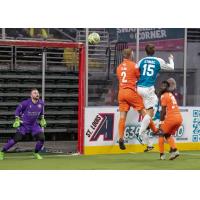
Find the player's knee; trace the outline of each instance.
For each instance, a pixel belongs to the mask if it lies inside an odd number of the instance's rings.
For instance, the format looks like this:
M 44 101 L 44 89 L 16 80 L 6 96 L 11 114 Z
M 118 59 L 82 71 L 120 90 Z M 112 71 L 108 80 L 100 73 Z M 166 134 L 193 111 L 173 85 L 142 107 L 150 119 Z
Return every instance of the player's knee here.
M 22 136 L 18 131 L 13 138 L 13 139 L 15 142 L 16 143 L 22 140 Z
M 38 136 L 38 140 L 42 142 L 46 141 L 45 140 L 45 136 L 44 133 L 40 133 Z
M 171 135 L 167 133 L 168 134 L 164 134 L 165 139 L 168 139 Z
M 146 109 L 147 114 L 152 118 L 154 115 L 154 111 L 153 107 L 149 107 L 151 108 Z

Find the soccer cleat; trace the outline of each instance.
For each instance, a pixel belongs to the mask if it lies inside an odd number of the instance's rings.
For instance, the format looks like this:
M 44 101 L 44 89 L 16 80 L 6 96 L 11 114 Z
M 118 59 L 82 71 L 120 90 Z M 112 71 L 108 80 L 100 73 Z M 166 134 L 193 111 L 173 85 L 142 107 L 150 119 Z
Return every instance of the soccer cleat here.
M 4 160 L 4 152 L 1 151 L 0 154 L 0 160 Z
M 34 157 L 39 160 L 40 160 L 44 158 L 38 153 L 34 153 Z
M 176 151 L 171 153 L 170 156 L 169 160 L 173 160 L 179 156 L 180 154 L 178 150 L 176 150 Z
M 121 150 L 125 150 L 126 148 L 124 144 L 124 140 L 123 139 L 119 139 L 119 147 Z
M 147 147 L 144 151 L 144 152 L 148 152 L 154 149 L 154 147 L 152 146 L 147 146 Z
M 160 160 L 165 160 L 166 159 L 166 155 L 164 154 L 160 154 Z

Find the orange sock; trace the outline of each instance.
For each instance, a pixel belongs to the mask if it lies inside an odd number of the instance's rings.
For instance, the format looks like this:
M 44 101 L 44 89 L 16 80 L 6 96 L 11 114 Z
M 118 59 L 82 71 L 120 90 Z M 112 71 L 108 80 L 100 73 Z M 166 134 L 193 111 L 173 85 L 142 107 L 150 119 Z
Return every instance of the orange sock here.
M 176 146 L 174 138 L 171 136 L 167 138 L 167 141 L 171 148 L 174 149 L 176 148 Z
M 123 139 L 124 135 L 125 125 L 125 119 L 124 118 L 120 118 L 119 120 L 118 127 L 119 138 Z
M 160 153 L 164 153 L 164 137 L 159 137 L 158 141 L 159 147 L 159 149 Z
M 158 127 L 157 129 L 156 127 L 152 119 L 151 118 L 149 126 L 154 133 L 156 133 L 158 131 Z

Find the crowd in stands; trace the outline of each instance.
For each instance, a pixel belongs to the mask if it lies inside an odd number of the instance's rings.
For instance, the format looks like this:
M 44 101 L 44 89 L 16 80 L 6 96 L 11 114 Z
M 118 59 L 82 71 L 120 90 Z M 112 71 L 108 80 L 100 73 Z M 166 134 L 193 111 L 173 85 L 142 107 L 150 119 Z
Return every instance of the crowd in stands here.
M 76 38 L 78 29 L 64 28 L 6 28 L 5 31 L 5 36 L 6 38 L 15 39 L 27 39 L 31 38 L 38 39 L 45 39 L 43 40 L 50 39 L 66 39 L 66 35 L 69 35 L 70 38 Z

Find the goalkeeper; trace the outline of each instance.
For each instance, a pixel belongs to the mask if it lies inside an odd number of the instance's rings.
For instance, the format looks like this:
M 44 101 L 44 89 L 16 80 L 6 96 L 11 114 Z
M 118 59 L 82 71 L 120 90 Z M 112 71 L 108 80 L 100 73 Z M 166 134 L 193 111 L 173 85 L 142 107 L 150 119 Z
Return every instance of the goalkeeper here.
M 15 120 L 12 127 L 16 128 L 16 133 L 14 137 L 8 140 L 7 144 L 5 144 L 3 148 L 0 152 L 0 160 L 4 160 L 4 154 L 13 146 L 18 142 L 21 141 L 26 134 L 31 134 L 35 138 L 37 142 L 35 148 L 34 155 L 36 159 L 42 159 L 42 157 L 39 153 L 39 152 L 42 148 L 44 144 L 45 139 L 44 132 L 44 127 L 46 127 L 46 121 L 44 118 L 44 103 L 40 98 L 39 93 L 37 89 L 32 89 L 31 92 L 31 98 L 30 98 L 26 100 L 22 101 L 16 109 L 15 114 Z M 40 123 L 38 125 L 38 119 L 40 119 Z

